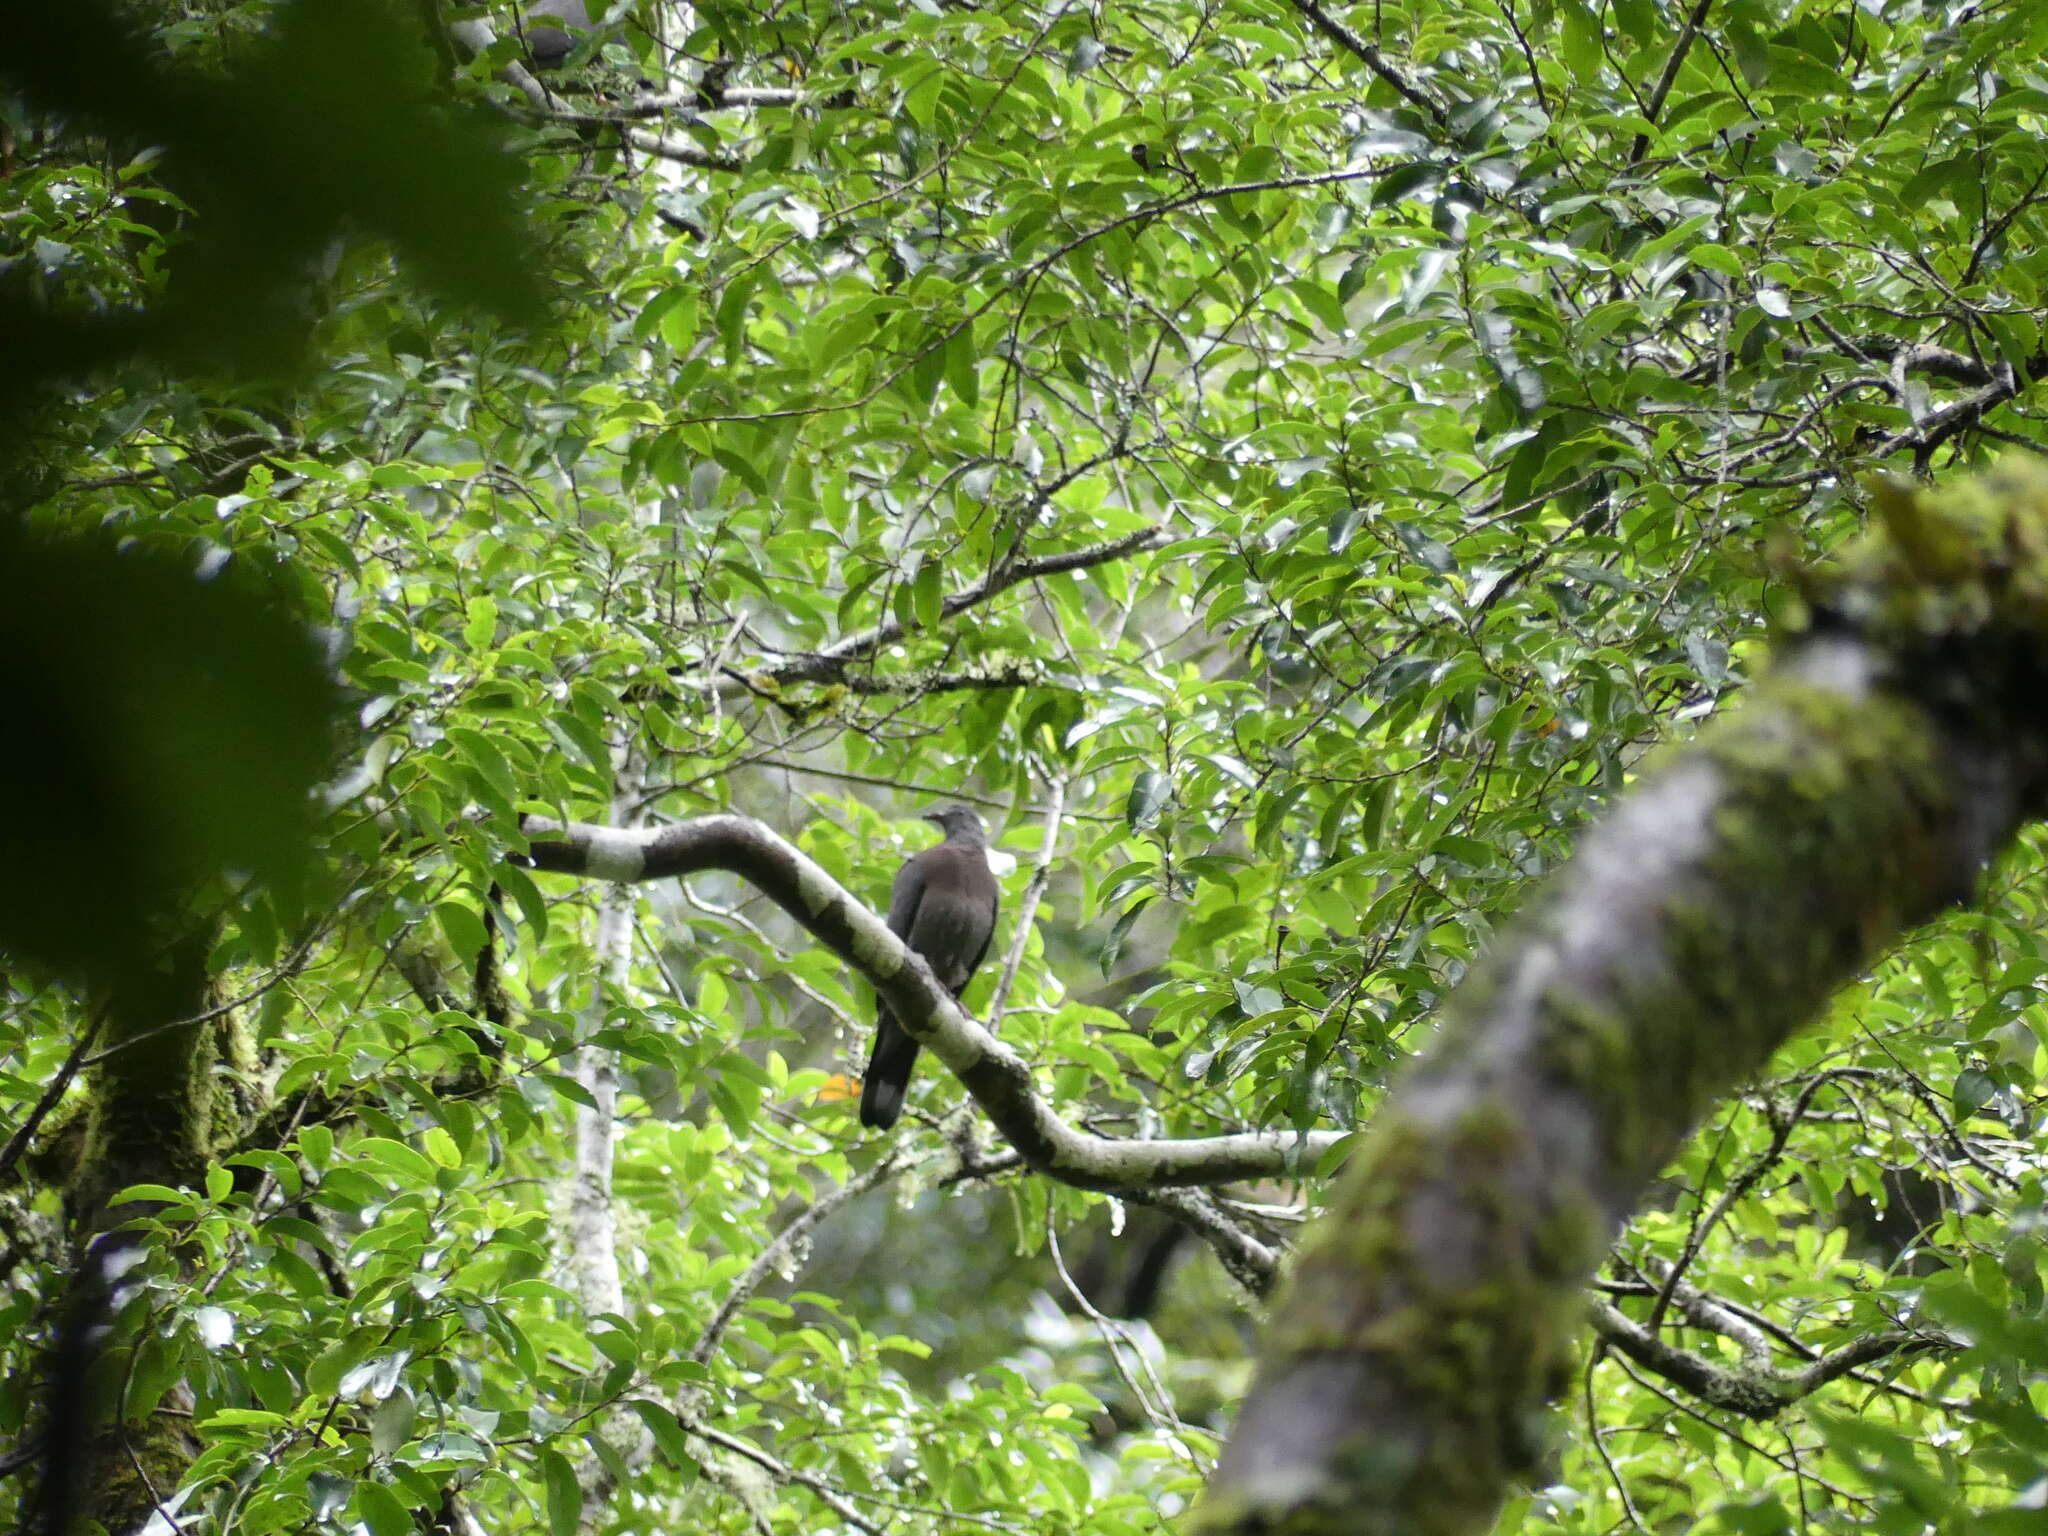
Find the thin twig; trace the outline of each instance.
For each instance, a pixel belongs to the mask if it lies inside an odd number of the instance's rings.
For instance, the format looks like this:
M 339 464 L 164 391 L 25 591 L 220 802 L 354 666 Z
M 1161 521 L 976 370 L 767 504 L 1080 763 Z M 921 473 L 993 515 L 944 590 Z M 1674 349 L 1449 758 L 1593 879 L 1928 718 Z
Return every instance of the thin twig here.
M 1015 927 L 999 980 L 987 1010 L 986 1027 L 993 1033 L 998 1031 L 1033 928 L 1037 909 L 1050 880 L 1063 819 L 1068 780 L 1064 773 L 1055 776 L 1049 786 L 1047 803 L 1044 813 L 1045 827 L 1038 860 L 1019 907 Z
M 1292 4 L 1317 31 L 1364 62 L 1371 71 L 1417 108 L 1425 113 L 1440 127 L 1447 127 L 1447 115 L 1444 108 L 1426 95 L 1391 63 L 1381 50 L 1323 9 L 1315 0 L 1291 0 Z
M 773 1269 L 804 1236 L 833 1212 L 899 1174 L 905 1165 L 900 1154 L 892 1149 L 875 1166 L 837 1190 L 822 1196 L 797 1215 L 765 1246 L 745 1272 L 733 1284 L 690 1353 L 691 1360 L 707 1363 L 717 1351 L 725 1332 Z
M 106 1011 L 102 1007 L 92 1012 L 84 1029 L 67 1054 L 66 1058 L 25 1119 L 0 1151 L 0 1179 L 4 1179 L 23 1154 L 45 1118 L 63 1096 L 76 1074 L 87 1061 L 89 1052 L 104 1023 Z
M 1595 1371 L 1606 1353 L 1605 1346 L 1597 1346 L 1587 1354 L 1582 1395 L 1587 1437 L 1591 1442 L 1611 1481 L 1628 1522 L 1638 1531 L 1646 1530 L 1625 1483 L 1606 1448 L 1596 1414 L 1596 1395 L 1593 1389 Z
M 1048 1248 L 1058 1275 L 1072 1302 L 1095 1326 L 1106 1347 L 1113 1366 L 1145 1416 L 1157 1430 L 1170 1434 L 1177 1448 L 1183 1451 L 1194 1470 L 1205 1477 L 1211 1469 L 1195 1454 L 1187 1435 L 1187 1425 L 1180 1419 L 1169 1394 L 1127 1326 L 1103 1313 L 1092 1303 L 1070 1273 L 1060 1245 L 1051 1207 L 1047 1207 L 1045 1224 Z M 1126 1361 L 1126 1350 L 1136 1363 L 1136 1371 Z
M 1653 123 L 1665 102 L 1710 6 L 1713 0 L 1699 0 L 1682 27 L 1643 113 L 1645 118 Z M 1647 132 L 1638 135 L 1631 148 L 1628 158 L 1630 165 L 1638 161 L 1647 153 L 1649 137 Z

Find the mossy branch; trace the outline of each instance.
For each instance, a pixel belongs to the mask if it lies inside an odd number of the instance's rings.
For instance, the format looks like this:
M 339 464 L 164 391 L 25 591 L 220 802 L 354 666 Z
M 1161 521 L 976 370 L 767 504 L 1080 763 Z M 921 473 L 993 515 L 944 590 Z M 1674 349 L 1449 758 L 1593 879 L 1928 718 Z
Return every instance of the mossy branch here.
M 1033 1089 L 1029 1064 L 969 1016 L 883 921 L 816 864 L 762 823 L 739 815 L 713 815 L 649 830 L 628 830 L 526 817 L 532 864 L 542 870 L 624 882 L 676 877 L 713 869 L 735 873 L 761 891 L 877 988 L 900 1023 L 954 1073 L 1024 1160 L 1038 1172 L 1080 1188 L 1122 1192 L 1223 1183 L 1307 1172 L 1343 1135 L 1337 1132 L 1256 1131 L 1197 1138 L 1138 1140 L 1098 1136 L 1070 1125 Z
M 1583 1314 L 1579 1291 L 1625 1217 L 1708 1105 L 1762 1067 L 1774 1049 L 1902 932 L 1969 894 L 1980 866 L 2048 803 L 2048 469 L 2023 463 L 1940 492 L 1879 491 L 1882 530 L 1809 583 L 1810 621 L 1736 710 L 1643 774 L 1452 1002 L 1441 1038 L 1380 1109 L 1275 1312 L 1254 1385 L 1192 1529 L 1204 1536 L 1344 1532 L 1447 1536 L 1486 1529 L 1512 1477 L 1532 1468 L 1540 1413 L 1561 1382 Z
M 1933 1335 L 1890 1330 L 1861 1336 L 1793 1370 L 1744 1362 L 1732 1365 L 1668 1344 L 1608 1301 L 1595 1301 L 1590 1309 L 1593 1329 L 1611 1347 L 1647 1369 L 1680 1386 L 1714 1408 L 1765 1422 L 1824 1386 L 1882 1359 L 1948 1347 L 1953 1343 Z

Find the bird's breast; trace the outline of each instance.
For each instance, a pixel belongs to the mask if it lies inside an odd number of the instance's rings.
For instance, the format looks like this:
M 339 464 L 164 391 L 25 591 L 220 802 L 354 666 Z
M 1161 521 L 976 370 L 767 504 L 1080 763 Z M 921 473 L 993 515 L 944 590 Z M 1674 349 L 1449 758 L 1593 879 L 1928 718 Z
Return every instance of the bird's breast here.
M 951 989 L 959 989 L 970 976 L 973 963 L 988 938 L 989 926 L 986 909 L 978 904 L 931 900 L 929 895 L 920 910 L 910 940 L 911 947 L 924 957 L 941 983 Z

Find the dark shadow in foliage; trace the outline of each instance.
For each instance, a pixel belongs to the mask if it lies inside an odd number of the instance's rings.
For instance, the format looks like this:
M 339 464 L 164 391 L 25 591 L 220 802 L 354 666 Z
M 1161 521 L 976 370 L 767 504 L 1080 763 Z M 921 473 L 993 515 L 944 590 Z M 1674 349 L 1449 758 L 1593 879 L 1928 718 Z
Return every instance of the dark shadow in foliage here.
M 378 0 L 285 0 L 269 36 L 210 73 L 174 69 L 103 0 L 10 7 L 0 84 L 32 112 L 105 137 L 116 155 L 161 145 L 163 183 L 191 212 L 173 247 L 160 300 L 147 310 L 117 309 L 45 288 L 28 260 L 0 275 L 0 441 L 12 436 L 46 386 L 138 359 L 247 377 L 279 374 L 299 362 L 313 317 L 306 299 L 311 261 L 344 233 L 381 236 L 443 297 L 484 305 L 515 324 L 541 318 L 545 297 L 533 240 L 517 208 L 517 171 L 486 120 L 438 102 L 437 63 L 412 12 Z M 221 904 L 232 881 L 243 933 L 291 934 L 303 925 L 315 783 L 330 762 L 337 698 L 312 632 L 253 572 L 231 566 L 202 576 L 190 560 L 94 537 L 49 538 L 0 515 L 0 696 L 8 700 L 8 749 L 0 755 L 0 799 L 12 812 L 9 858 L 0 870 L 0 955 L 95 997 L 157 998 L 167 939 L 204 972 L 207 928 L 196 913 Z M 94 1247 L 74 1276 L 48 1372 L 42 1474 L 28 1513 L 36 1531 L 67 1534 L 75 1523 L 94 1414 L 86 1391 L 111 1323 L 108 1268 Z M 10 1165 L 56 1104 L 84 1052 L 86 1040 L 0 1154 Z M 187 1016 L 191 1004 L 132 1007 L 152 1021 Z M 0 476 L 31 483 L 17 454 Z
M 301 918 L 315 784 L 332 759 L 336 695 L 313 634 L 249 573 L 230 566 L 208 580 L 194 576 L 190 562 L 96 538 L 40 538 L 0 520 L 0 696 L 8 700 L 9 748 L 0 755 L 0 803 L 10 807 L 9 856 L 0 870 L 0 948 L 42 970 L 97 988 L 121 985 L 151 968 L 166 914 L 183 910 L 206 882 L 228 871 L 246 872 L 269 894 L 277 927 L 288 933 Z
M 37 113 L 77 120 L 129 150 L 164 146 L 163 181 L 192 209 L 191 234 L 174 248 L 162 302 L 147 313 L 105 313 L 40 292 L 25 261 L 0 286 L 0 334 L 8 360 L 0 401 L 42 382 L 72 377 L 140 350 L 178 366 L 203 365 L 248 374 L 276 374 L 298 361 L 309 327 L 304 277 L 313 258 L 345 232 L 382 236 L 439 295 L 484 306 L 513 323 L 534 323 L 546 308 L 534 239 L 519 210 L 517 163 L 503 150 L 490 119 L 442 101 L 437 62 L 416 10 L 383 0 L 285 0 L 268 33 L 210 73 L 175 68 L 105 0 L 8 6 L 8 41 L 0 53 L 0 85 Z
M 230 566 L 203 577 L 186 560 L 97 537 L 42 537 L 0 518 L 0 696 L 9 701 L 9 746 L 0 756 L 0 802 L 11 809 L 9 857 L 0 867 L 0 953 L 36 972 L 61 977 L 150 1030 L 192 1014 L 202 999 L 211 925 L 193 909 L 221 903 L 232 878 L 243 931 L 288 935 L 303 925 L 316 782 L 331 762 L 337 696 L 313 634 L 255 574 Z M 47 1369 L 44 1456 L 29 1528 L 46 1536 L 69 1536 L 98 1419 L 88 1388 L 108 1334 L 124 1239 L 108 1231 L 80 1253 Z M 63 1095 L 69 1066 L 0 1151 L 3 1172 Z

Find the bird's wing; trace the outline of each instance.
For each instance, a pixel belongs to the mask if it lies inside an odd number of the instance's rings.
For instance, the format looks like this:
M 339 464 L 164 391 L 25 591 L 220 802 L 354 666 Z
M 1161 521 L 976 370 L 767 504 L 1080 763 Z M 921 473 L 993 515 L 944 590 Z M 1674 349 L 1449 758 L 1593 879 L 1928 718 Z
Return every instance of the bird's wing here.
M 927 872 L 921 856 L 912 856 L 899 870 L 893 883 L 887 925 L 892 933 L 907 941 L 926 888 Z
M 980 966 L 987 955 L 999 917 L 1000 885 L 987 861 L 985 853 L 976 848 L 971 855 L 978 867 L 978 878 L 970 877 L 969 886 L 979 885 L 982 889 L 975 892 L 976 897 L 985 895 L 986 919 L 982 937 L 965 972 L 970 978 Z

